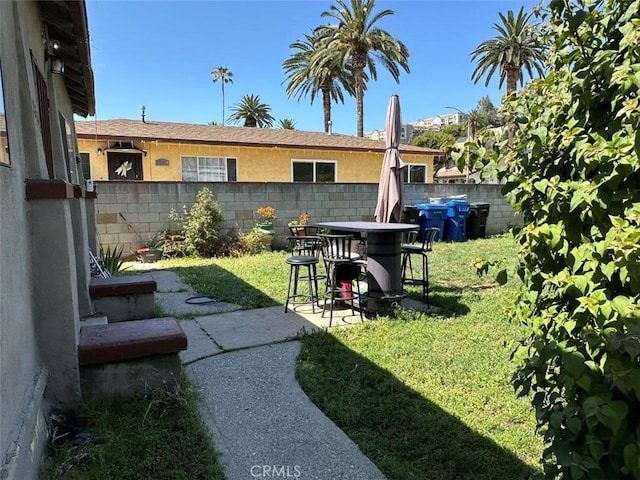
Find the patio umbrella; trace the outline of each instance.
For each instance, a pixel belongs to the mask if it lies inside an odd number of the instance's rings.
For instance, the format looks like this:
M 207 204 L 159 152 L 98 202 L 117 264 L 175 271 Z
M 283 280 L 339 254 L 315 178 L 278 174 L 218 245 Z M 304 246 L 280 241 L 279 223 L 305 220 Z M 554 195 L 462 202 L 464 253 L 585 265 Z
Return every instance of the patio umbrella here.
M 386 148 L 383 160 L 379 184 L 378 197 L 375 216 L 377 222 L 394 223 L 400 223 L 403 210 L 403 179 L 402 170 L 405 166 L 401 159 L 398 148 L 402 125 L 401 120 L 401 112 L 398 95 L 393 95 L 390 100 L 387 113 L 385 130 Z

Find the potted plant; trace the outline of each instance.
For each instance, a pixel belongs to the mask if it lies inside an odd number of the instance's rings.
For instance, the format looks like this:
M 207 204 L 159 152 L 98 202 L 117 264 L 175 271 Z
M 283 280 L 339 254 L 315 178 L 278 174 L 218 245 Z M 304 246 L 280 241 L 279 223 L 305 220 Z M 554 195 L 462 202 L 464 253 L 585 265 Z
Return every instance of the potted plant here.
M 136 252 L 143 263 L 150 263 L 155 262 L 161 259 L 163 252 L 162 246 L 164 245 L 166 232 L 156 232 L 153 236 L 149 235 L 142 247 L 137 249 Z
M 267 250 L 270 250 L 275 230 L 273 223 L 276 217 L 276 209 L 270 206 L 262 206 L 255 211 L 258 215 L 258 220 L 255 229 L 261 236 L 261 241 Z
M 306 226 L 310 217 L 309 211 L 305 210 L 299 215 L 298 219 L 292 221 L 287 224 L 292 235 L 297 236 L 303 236 L 307 234 L 307 228 Z

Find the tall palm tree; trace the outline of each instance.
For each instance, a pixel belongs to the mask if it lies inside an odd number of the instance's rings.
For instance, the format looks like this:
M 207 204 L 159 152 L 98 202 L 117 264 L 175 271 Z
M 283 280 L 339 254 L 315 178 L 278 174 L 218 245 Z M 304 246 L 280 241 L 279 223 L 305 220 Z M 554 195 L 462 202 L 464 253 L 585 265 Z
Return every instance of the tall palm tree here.
M 472 79 L 476 84 L 480 78 L 486 75 L 486 87 L 497 68 L 499 71 L 500 79 L 499 88 L 501 88 L 506 78 L 507 94 L 515 92 L 518 80 L 523 84 L 523 76 L 522 69 L 525 68 L 530 78 L 534 69 L 540 77 L 544 75 L 544 64 L 546 49 L 540 42 L 535 27 L 528 22 L 532 14 L 525 15 L 522 7 L 516 17 L 510 9 L 506 15 L 499 13 L 503 25 L 494 24 L 493 28 L 500 34 L 494 38 L 483 42 L 472 52 L 472 61 L 477 61 L 477 65 L 472 75 Z
M 409 74 L 408 58 L 410 52 L 405 45 L 387 32 L 375 26 L 376 22 L 389 15 L 393 15 L 394 11 L 386 9 L 374 14 L 375 0 L 350 0 L 350 5 L 346 4 L 345 0 L 336 0 L 337 5 L 331 6 L 329 10 L 322 13 L 322 17 L 331 17 L 338 21 L 338 25 L 328 25 L 326 35 L 331 35 L 331 41 L 327 44 L 327 49 L 335 49 L 343 53 L 345 62 L 349 62 L 354 74 L 357 109 L 357 133 L 358 137 L 363 137 L 363 99 L 365 86 L 364 71 L 368 66 L 370 78 L 375 80 L 377 76 L 374 60 L 378 60 L 391 74 L 395 81 L 399 83 L 400 67 Z
M 213 84 L 221 80 L 222 94 L 222 125 L 226 124 L 225 123 L 225 83 L 233 83 L 233 73 L 225 66 L 221 66 L 211 72 L 212 76 Z
M 324 120 L 324 130 L 328 133 L 331 120 L 331 101 L 344 103 L 343 88 L 351 95 L 355 95 L 352 71 L 343 69 L 343 62 L 341 52 L 335 49 L 331 50 L 326 48 L 330 39 L 323 35 L 327 31 L 321 27 L 313 30 L 312 35 L 305 35 L 305 40 L 298 40 L 289 46 L 297 51 L 282 64 L 287 76 L 288 83 L 286 91 L 289 97 L 295 95 L 299 101 L 302 97 L 310 95 L 312 105 L 317 93 L 322 91 Z
M 271 107 L 266 104 L 262 103 L 257 95 L 250 94 L 243 96 L 240 102 L 234 105 L 232 114 L 229 118 L 230 121 L 236 124 L 244 120 L 244 127 L 271 127 L 275 119 L 270 114 Z

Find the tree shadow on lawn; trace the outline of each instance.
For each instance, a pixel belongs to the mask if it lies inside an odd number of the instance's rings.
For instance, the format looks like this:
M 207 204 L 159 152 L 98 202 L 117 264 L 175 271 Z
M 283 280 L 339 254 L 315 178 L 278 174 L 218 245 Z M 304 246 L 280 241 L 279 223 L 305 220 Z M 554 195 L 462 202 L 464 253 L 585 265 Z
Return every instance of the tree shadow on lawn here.
M 438 315 L 447 316 L 459 316 L 464 315 L 470 312 L 470 307 L 461 301 L 463 296 L 461 292 L 465 289 L 453 286 L 445 286 L 435 283 L 430 285 L 429 294 L 429 305 L 438 308 Z M 409 287 L 409 293 L 408 298 L 422 302 L 422 287 Z
M 510 480 L 536 478 L 539 473 L 493 441 L 475 432 L 462 422 L 402 383 L 399 379 L 366 358 L 354 352 L 329 333 L 322 332 L 304 337 L 296 374 L 298 380 L 313 402 L 347 434 L 390 480 L 420 479 L 425 480 Z

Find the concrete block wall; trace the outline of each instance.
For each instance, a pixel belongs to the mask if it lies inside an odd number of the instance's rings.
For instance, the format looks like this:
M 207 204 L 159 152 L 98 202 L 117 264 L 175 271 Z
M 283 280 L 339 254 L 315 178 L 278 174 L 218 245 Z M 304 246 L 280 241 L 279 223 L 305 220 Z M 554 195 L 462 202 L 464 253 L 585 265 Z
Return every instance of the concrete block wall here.
M 225 221 L 225 230 L 238 229 L 244 232 L 250 231 L 257 222 L 256 210 L 261 206 L 269 205 L 275 208 L 277 217 L 274 223 L 276 230 L 275 244 L 283 245 L 288 232 L 287 223 L 298 218 L 301 211 L 308 210 L 311 216 L 310 222 L 334 221 L 374 220 L 374 215 L 378 189 L 378 184 L 348 183 L 269 183 L 243 182 L 231 183 L 102 181 L 95 184 L 97 195 L 96 207 L 97 241 L 104 247 L 123 246 L 125 253 L 133 253 L 142 244 L 140 237 L 144 240 L 163 230 L 179 230 L 179 226 L 168 219 L 172 209 L 180 212 L 194 203 L 198 190 L 208 187 L 221 208 Z M 501 194 L 499 185 L 451 184 L 410 184 L 405 186 L 405 205 L 427 202 L 430 197 L 444 197 L 465 194 L 470 202 L 485 202 L 490 204 L 490 211 L 487 223 L 487 235 L 499 234 L 520 221 Z

